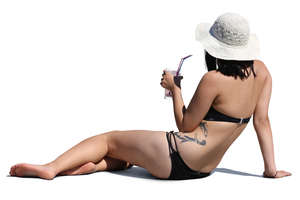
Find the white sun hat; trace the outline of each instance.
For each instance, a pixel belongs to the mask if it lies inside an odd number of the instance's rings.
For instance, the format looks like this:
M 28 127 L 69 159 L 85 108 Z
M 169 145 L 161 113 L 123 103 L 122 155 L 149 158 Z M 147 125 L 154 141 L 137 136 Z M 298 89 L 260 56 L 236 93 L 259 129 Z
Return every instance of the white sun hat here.
M 216 19 L 213 25 L 206 23 L 201 23 L 197 25 L 196 30 L 196 40 L 200 42 L 203 46 L 206 51 L 214 57 L 226 60 L 253 60 L 258 58 L 260 52 L 259 47 L 259 43 L 258 39 L 256 35 L 250 33 L 250 28 L 247 20 L 239 14 L 229 12 L 221 15 Z

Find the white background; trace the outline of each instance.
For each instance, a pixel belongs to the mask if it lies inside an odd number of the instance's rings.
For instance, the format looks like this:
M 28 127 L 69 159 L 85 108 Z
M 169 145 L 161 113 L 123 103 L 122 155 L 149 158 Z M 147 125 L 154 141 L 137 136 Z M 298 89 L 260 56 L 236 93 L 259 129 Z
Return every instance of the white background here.
M 187 198 L 234 199 L 275 198 L 300 199 L 296 189 L 299 177 L 299 137 L 298 133 L 299 115 L 299 48 L 300 34 L 299 23 L 300 13 L 295 1 L 212 1 L 160 1 L 116 0 L 104 1 L 69 1 L 63 0 L 41 1 L 22 1 L 9 0 L 0 2 L 0 163 L 1 195 L 7 197 L 0 199 L 80 199 L 84 198 L 167 199 Z M 81 176 L 58 177 L 51 181 L 39 179 L 9 177 L 8 173 L 11 165 L 22 162 L 37 164 L 43 164 L 52 160 L 71 147 L 87 137 L 111 130 L 126 130 L 139 129 L 169 131 L 177 129 L 173 114 L 172 99 L 163 99 L 164 89 L 159 85 L 162 72 L 165 67 L 176 69 L 181 57 L 192 54 L 183 66 L 182 95 L 187 106 L 205 70 L 203 51 L 194 34 L 196 25 L 201 22 L 212 22 L 223 12 L 238 12 L 249 20 L 251 31 L 259 36 L 261 48 L 261 60 L 265 62 L 273 78 L 273 88 L 269 111 L 274 141 L 276 168 L 289 171 L 294 175 L 281 179 L 267 179 L 246 174 L 262 175 L 263 169 L 263 161 L 254 129 L 251 121 L 243 133 L 228 150 L 219 166 L 219 170 L 209 177 L 204 179 L 181 181 L 162 181 L 152 179 L 144 169 L 137 167 L 118 173 L 103 172 Z

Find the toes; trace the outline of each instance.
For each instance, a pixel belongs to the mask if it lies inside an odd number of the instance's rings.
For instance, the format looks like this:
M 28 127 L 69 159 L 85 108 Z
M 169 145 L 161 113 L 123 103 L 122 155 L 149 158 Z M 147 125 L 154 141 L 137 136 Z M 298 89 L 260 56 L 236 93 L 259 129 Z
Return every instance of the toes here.
M 10 174 L 11 176 L 15 176 L 16 165 L 13 165 L 10 170 Z
M 19 176 L 18 172 L 19 164 L 14 166 L 13 175 L 15 176 Z
M 9 174 L 12 175 L 12 171 L 13 167 L 11 167 L 10 170 Z
M 14 176 L 16 176 L 16 172 L 17 166 L 16 164 L 13 168 L 13 171 L 12 172 Z

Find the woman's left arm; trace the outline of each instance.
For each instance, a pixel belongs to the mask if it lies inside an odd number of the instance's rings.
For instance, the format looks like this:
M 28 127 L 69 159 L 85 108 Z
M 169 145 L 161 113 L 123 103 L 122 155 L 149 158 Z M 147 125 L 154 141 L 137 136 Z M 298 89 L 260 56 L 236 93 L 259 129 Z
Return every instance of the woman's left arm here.
M 175 82 L 172 74 L 168 72 L 164 72 L 163 77 L 161 80 L 161 84 L 163 88 L 169 89 L 172 93 L 173 105 L 176 124 L 180 132 L 189 132 L 195 129 L 199 124 L 201 122 L 218 93 L 218 88 L 216 84 L 217 77 L 212 73 L 207 72 L 201 79 L 187 109 L 186 108 L 183 101 L 180 84 L 178 88 L 178 86 Z
M 183 76 L 180 76 L 174 77 L 171 73 L 164 70 L 164 73 L 162 74 L 163 78 L 161 80 L 161 86 L 171 91 L 172 95 L 174 111 L 175 118 L 177 127 L 178 127 L 179 131 L 183 132 L 183 115 L 186 109 L 185 108 L 183 100 L 181 93 L 181 85 L 180 83 Z
M 171 90 L 172 94 L 173 104 L 175 120 L 179 131 L 182 132 L 183 132 L 183 116 L 186 109 L 184 104 L 181 92 L 181 89 L 179 87 L 175 87 Z

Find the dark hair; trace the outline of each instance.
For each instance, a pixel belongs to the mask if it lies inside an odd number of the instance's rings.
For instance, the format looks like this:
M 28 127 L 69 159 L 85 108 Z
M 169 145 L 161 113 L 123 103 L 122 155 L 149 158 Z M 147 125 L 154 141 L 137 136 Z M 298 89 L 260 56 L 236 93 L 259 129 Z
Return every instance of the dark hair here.
M 206 51 L 205 52 L 205 58 L 206 66 L 208 71 L 215 70 L 222 73 L 223 75 L 230 76 L 237 78 L 237 75 L 242 80 L 250 76 L 252 70 L 255 78 L 256 76 L 253 67 L 254 60 L 241 60 L 243 61 L 237 60 L 225 60 L 217 58 L 211 55 Z M 250 67 L 251 71 L 250 72 L 245 69 L 249 67 Z M 218 64 L 218 68 L 217 70 L 217 66 Z

